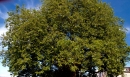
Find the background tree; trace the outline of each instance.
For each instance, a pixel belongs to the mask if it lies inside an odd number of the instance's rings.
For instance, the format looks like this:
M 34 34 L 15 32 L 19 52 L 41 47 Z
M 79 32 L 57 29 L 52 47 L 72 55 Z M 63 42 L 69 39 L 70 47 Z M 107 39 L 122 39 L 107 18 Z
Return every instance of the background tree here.
M 6 22 L 6 26 L 8 30 L 4 36 L 3 34 L 3 39 L 2 43 L 3 47 L 8 47 L 7 51 L 4 51 L 4 55 L 3 65 L 9 67 L 9 71 L 17 75 L 19 71 L 26 71 L 27 74 L 31 74 L 35 77 L 39 75 L 47 77 L 51 70 L 54 65 L 56 70 L 57 67 L 56 75 L 60 77 L 76 77 L 77 73 L 82 70 L 86 70 L 91 74 L 89 75 L 94 77 L 96 67 L 100 71 L 107 72 L 108 75 L 112 76 L 121 74 L 123 69 L 125 65 L 126 60 L 128 57 L 129 52 L 129 48 L 125 41 L 125 32 L 123 27 L 123 23 L 121 19 L 115 16 L 114 16 L 112 8 L 108 5 L 100 0 L 44 0 L 40 10 L 30 9 L 29 10 L 23 7 L 22 8 L 16 7 L 16 11 L 9 12 L 9 17 Z

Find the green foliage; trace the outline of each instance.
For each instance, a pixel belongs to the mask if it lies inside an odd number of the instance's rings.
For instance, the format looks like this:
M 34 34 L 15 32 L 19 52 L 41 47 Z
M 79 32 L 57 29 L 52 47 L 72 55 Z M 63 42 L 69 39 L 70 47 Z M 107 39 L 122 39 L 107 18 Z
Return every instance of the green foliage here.
M 5 51 L 5 57 L 4 55 L 3 65 L 8 66 L 9 66 L 9 71 L 17 74 L 18 71 L 23 70 L 28 68 L 30 72 L 30 73 L 37 74 L 42 74 L 46 71 L 50 70 L 51 65 L 54 65 L 61 69 L 65 67 L 70 70 L 70 71 L 75 72 L 82 69 L 91 70 L 88 68 L 94 67 L 98 67 L 99 70 L 103 71 L 107 71 L 108 74 L 112 74 L 117 75 L 121 73 L 125 64 L 127 57 L 128 57 L 129 49 L 125 41 L 125 33 L 122 20 L 115 16 L 114 16 L 112 8 L 108 5 L 99 0 L 44 0 L 40 10 L 21 8 L 20 9 L 17 5 L 16 11 L 10 12 L 8 13 L 9 17 L 6 21 L 6 27 L 8 30 L 5 36 L 4 34 L 2 44 L 4 47 L 8 47 L 7 51 Z

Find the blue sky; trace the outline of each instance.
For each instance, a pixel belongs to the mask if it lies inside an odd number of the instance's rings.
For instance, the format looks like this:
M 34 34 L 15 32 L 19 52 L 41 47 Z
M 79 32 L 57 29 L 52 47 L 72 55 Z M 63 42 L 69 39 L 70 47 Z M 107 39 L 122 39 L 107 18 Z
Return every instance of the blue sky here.
M 9 0 L 11 1 L 6 2 L 8 1 L 0 3 L 0 35 L 6 32 L 8 30 L 6 30 L 4 22 L 6 18 L 8 18 L 7 12 L 10 11 L 15 10 L 15 6 L 16 4 L 20 5 L 24 4 L 26 8 L 34 8 L 38 9 L 38 7 L 42 4 L 38 1 L 40 0 Z M 126 33 L 126 41 L 129 46 L 130 46 L 130 39 L 129 41 L 130 37 L 130 0 L 104 0 L 102 1 L 106 2 L 113 8 L 114 12 L 115 15 L 123 19 L 124 19 L 125 23 L 124 22 L 124 26 L 128 31 Z M 3 67 L 1 63 L 0 64 L 0 76 L 6 77 L 10 77 L 10 73 L 8 71 L 7 73 L 8 67 Z M 129 64 L 128 62 L 126 66 L 130 66 L 130 62 Z

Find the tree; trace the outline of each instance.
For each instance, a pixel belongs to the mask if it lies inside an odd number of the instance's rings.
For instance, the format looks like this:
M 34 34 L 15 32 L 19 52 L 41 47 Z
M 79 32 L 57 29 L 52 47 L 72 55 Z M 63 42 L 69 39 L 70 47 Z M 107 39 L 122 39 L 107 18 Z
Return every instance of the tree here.
M 111 76 L 118 75 L 122 72 L 123 68 L 128 57 L 129 51 L 129 47 L 125 41 L 125 31 L 123 27 L 123 23 L 121 19 L 115 16 L 114 16 L 112 8 L 108 5 L 100 0 L 44 0 L 42 5 L 39 10 L 31 9 L 27 9 L 23 7 L 21 8 L 17 6 L 15 11 L 8 13 L 9 17 L 6 21 L 6 27 L 8 30 L 3 37 L 2 43 L 3 47 L 7 47 L 7 49 L 4 53 L 3 65 L 9 67 L 9 71 L 17 75 L 19 71 L 28 72 L 28 74 L 32 74 L 33 77 L 39 75 L 47 77 L 52 69 L 51 67 L 54 66 L 59 70 L 53 70 L 58 73 L 57 77 L 70 77 L 76 77 L 78 71 L 85 70 L 89 71 L 90 75 L 94 77 L 96 67 L 100 71 L 108 72 L 106 73 Z

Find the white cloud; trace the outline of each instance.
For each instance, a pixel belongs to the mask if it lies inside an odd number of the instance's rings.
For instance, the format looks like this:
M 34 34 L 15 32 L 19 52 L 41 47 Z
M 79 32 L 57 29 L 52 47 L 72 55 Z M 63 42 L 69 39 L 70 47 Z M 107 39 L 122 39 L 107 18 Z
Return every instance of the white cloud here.
M 39 8 L 41 5 L 41 4 L 40 0 L 37 0 L 37 3 L 36 0 L 18 0 L 18 2 L 15 2 L 14 5 L 15 7 L 16 5 L 23 6 L 24 4 L 25 8 L 30 9 L 34 9 L 39 10 Z M 20 4 L 19 5 L 19 3 L 20 3 Z
M 4 24 L 3 24 L 1 25 L 0 26 L 1 26 L 0 29 L 0 37 L 1 35 L 6 33 L 7 29 L 6 29 Z
M 10 77 L 10 73 L 6 70 L 10 69 L 6 67 L 2 67 L 1 65 L 0 69 L 1 69 L 0 73 L 0 77 Z
M 3 5 L 2 4 L 0 11 L 0 18 L 5 19 L 9 18 L 8 17 L 7 11 L 8 11 L 7 7 L 6 7 Z
M 42 4 L 38 3 L 37 4 L 33 1 L 35 0 L 26 0 L 26 8 L 29 9 L 34 9 L 38 10 L 41 5 Z
M 10 73 L 8 71 L 9 68 L 7 67 L 3 67 L 1 63 L 2 58 L 1 60 L 0 58 L 0 77 L 10 77 Z M 0 26 L 0 36 L 1 38 L 2 34 L 5 34 L 7 30 L 8 29 L 6 29 L 4 24 L 0 24 L 1 28 Z M 0 45 L 0 50 L 1 52 L 1 48 L 2 48 Z M 1 40 L 0 39 L 0 41 L 1 41 Z
M 8 16 L 7 12 L 2 12 L 0 9 L 0 18 L 5 19 L 9 18 L 8 17 Z
M 126 27 L 126 33 L 129 34 L 130 34 L 130 27 Z

